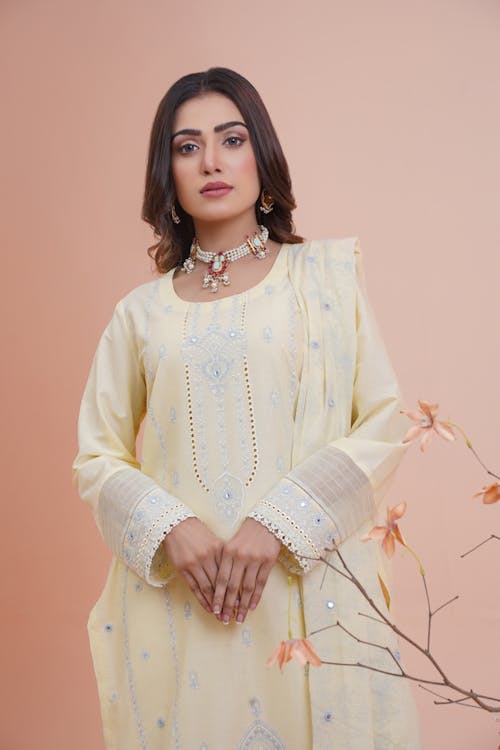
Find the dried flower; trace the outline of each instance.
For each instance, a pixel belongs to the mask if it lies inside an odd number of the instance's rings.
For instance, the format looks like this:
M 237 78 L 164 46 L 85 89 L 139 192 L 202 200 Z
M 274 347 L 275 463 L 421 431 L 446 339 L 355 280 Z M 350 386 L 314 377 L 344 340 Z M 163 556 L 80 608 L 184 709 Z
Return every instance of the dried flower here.
M 406 546 L 396 521 L 403 516 L 406 511 L 406 503 L 404 501 L 391 509 L 387 508 L 387 524 L 383 526 L 376 526 L 366 535 L 361 538 L 362 542 L 375 539 L 382 540 L 382 546 L 387 557 L 392 558 L 395 550 L 395 537 L 402 545 Z
M 403 443 L 409 442 L 417 438 L 422 434 L 420 445 L 421 450 L 424 451 L 429 444 L 435 432 L 447 441 L 455 441 L 455 435 L 449 423 L 438 420 L 436 417 L 439 404 L 431 403 L 420 399 L 418 402 L 420 408 L 419 412 L 408 410 L 401 410 L 401 413 L 406 414 L 413 421 L 417 423 L 409 429 L 403 440 Z
M 303 666 L 309 663 L 315 666 L 320 666 L 322 662 L 313 649 L 310 643 L 307 639 L 290 639 L 280 643 L 266 663 L 266 665 L 269 669 L 277 660 L 282 671 L 284 664 L 293 659 Z
M 476 497 L 482 495 L 484 504 L 491 504 L 495 503 L 500 500 L 500 485 L 498 482 L 494 482 L 493 484 L 483 487 L 482 490 L 474 494 L 473 497 Z

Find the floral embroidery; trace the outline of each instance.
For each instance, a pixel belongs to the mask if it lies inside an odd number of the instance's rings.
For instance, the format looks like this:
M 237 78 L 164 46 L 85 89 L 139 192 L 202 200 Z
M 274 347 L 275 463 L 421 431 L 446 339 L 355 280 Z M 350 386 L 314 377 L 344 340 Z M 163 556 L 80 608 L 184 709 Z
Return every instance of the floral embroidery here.
M 191 689 L 199 689 L 199 680 L 197 672 L 193 671 L 189 671 L 189 685 Z
M 227 398 L 229 393 L 235 405 L 235 413 L 240 433 L 241 459 L 246 476 L 244 483 L 247 487 L 254 479 L 258 461 L 257 437 L 254 420 L 254 411 L 247 357 L 247 342 L 245 326 L 246 312 L 246 300 L 235 294 L 230 311 L 230 320 L 220 321 L 219 301 L 213 304 L 211 322 L 203 328 L 200 324 L 200 303 L 195 304 L 193 313 L 187 312 L 185 317 L 182 350 L 185 366 L 188 415 L 194 471 L 195 477 L 207 492 L 213 490 L 208 474 L 207 421 L 207 404 L 212 402 L 215 408 L 215 425 L 222 472 L 228 474 L 229 456 Z M 216 489 L 220 501 L 229 500 L 220 495 Z
M 244 487 L 242 482 L 238 478 L 228 474 L 224 474 L 215 482 L 212 491 L 214 498 L 214 504 L 217 515 L 224 523 L 231 527 L 237 522 L 240 517 L 244 496 Z
M 127 609 L 128 599 L 127 594 L 129 573 L 129 569 L 124 566 L 123 571 L 121 601 L 121 605 L 122 609 L 121 614 L 123 633 L 123 640 L 125 663 L 130 699 L 132 704 L 134 716 L 142 750 L 148 750 L 147 743 L 137 696 L 132 664 L 128 631 L 128 614 Z
M 179 688 L 180 677 L 179 676 L 179 660 L 173 608 L 168 587 L 164 587 L 164 594 L 167 612 L 171 651 L 174 665 L 175 683 L 175 691 L 173 699 L 172 714 L 173 724 L 172 728 L 176 750 L 180 750 L 180 739 L 177 710 L 178 710 Z

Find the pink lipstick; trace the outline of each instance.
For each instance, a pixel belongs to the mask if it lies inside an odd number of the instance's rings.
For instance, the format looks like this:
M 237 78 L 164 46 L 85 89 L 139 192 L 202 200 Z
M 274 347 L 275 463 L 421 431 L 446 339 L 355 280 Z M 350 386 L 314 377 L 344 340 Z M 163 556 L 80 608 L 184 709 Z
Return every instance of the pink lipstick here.
M 231 185 L 223 182 L 208 182 L 201 188 L 200 193 L 205 197 L 221 197 L 226 195 L 233 189 Z

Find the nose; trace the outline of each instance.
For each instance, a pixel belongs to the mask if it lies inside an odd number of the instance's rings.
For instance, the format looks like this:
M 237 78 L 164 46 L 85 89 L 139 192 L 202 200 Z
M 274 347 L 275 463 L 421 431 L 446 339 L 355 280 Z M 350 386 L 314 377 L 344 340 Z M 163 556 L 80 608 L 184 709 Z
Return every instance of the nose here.
M 207 139 L 204 145 L 201 162 L 201 167 L 203 174 L 207 175 L 216 172 L 220 172 L 219 158 L 218 151 L 216 147 L 216 144 L 213 139 Z

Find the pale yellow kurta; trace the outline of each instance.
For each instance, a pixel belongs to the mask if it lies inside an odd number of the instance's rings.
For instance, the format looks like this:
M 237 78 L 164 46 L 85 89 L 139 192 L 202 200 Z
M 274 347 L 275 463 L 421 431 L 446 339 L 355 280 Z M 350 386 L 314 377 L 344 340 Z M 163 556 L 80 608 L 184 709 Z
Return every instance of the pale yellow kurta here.
M 381 561 L 376 546 L 359 543 L 359 533 L 375 521 L 375 506 L 403 452 L 397 388 L 364 299 L 357 243 L 352 239 L 283 247 L 266 279 L 246 293 L 195 304 L 178 299 L 172 284 L 172 272 L 135 290 L 119 303 L 99 345 L 82 404 L 79 426 L 80 450 L 73 467 L 81 496 L 92 504 L 99 528 L 115 555 L 104 591 L 90 616 L 89 629 L 108 750 L 281 750 L 415 750 L 419 746 L 411 699 L 402 681 L 353 668 L 322 668 L 309 674 L 293 663 L 283 673 L 265 668 L 265 660 L 286 635 L 289 593 L 294 636 L 333 623 L 338 616 L 362 637 L 389 645 L 395 654 L 397 645 L 385 632 L 372 632 L 369 621 L 358 622 L 359 598 L 353 588 L 330 576 L 321 588 L 321 568 L 306 560 L 337 541 L 380 604 L 380 592 L 374 588 Z M 230 537 L 248 514 L 264 524 L 284 542 L 279 562 L 273 569 L 260 604 L 243 625 L 224 626 L 202 610 L 164 556 L 161 541 L 175 524 L 194 514 L 224 540 Z M 318 642 L 323 658 L 338 661 L 360 658 L 355 642 L 338 643 L 338 631 L 325 631 Z M 136 434 L 144 417 L 142 461 L 135 456 Z M 394 662 L 363 652 L 363 661 L 384 668 Z M 287 584 L 287 568 L 301 574 Z

